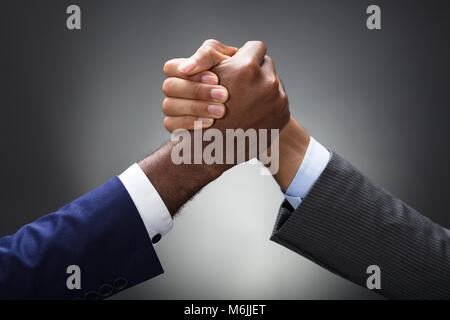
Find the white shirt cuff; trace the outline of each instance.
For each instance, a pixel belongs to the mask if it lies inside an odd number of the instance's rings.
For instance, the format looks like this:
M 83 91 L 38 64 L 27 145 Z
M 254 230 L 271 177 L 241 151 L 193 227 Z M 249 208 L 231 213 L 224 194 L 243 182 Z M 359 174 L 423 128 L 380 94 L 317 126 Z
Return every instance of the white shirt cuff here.
M 294 209 L 298 207 L 322 173 L 326 167 L 330 159 L 330 152 L 312 137 L 311 138 L 304 159 L 299 169 L 287 190 L 286 189 L 285 196 L 286 200 L 291 204 Z
M 129 194 L 135 205 L 141 217 L 152 242 L 152 243 L 156 243 L 171 230 L 173 223 L 171 215 L 157 191 L 137 163 L 135 163 L 120 175 L 119 178 Z

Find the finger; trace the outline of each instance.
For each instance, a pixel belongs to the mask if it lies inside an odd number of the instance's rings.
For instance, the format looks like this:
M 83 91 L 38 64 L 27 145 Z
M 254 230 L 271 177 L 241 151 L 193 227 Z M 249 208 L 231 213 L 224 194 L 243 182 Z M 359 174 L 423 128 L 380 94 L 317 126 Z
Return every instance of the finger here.
M 166 62 L 163 69 L 165 74 L 169 77 L 176 77 L 189 80 L 196 82 L 200 82 L 210 84 L 218 84 L 219 80 L 216 74 L 210 71 L 205 71 L 189 76 L 179 71 L 178 67 L 185 61 L 188 60 L 185 58 L 176 58 L 178 59 L 173 59 Z
M 175 77 L 171 77 L 164 81 L 162 89 L 165 95 L 169 97 L 191 99 L 209 101 L 223 103 L 227 102 L 228 96 L 228 92 L 226 88 L 222 86 L 218 85 L 212 85 L 195 82 L 189 80 L 181 79 Z
M 178 117 L 166 117 L 164 120 L 164 125 L 167 130 L 171 132 L 176 131 L 174 130 L 180 129 L 193 130 L 195 125 L 194 122 L 196 122 L 200 121 L 201 127 L 202 129 L 210 127 L 214 124 L 214 119 L 208 118 L 202 118 L 190 116 L 182 116 Z
M 261 69 L 266 72 L 273 74 L 276 74 L 275 66 L 273 61 L 267 54 L 264 58 L 263 63 L 262 61 Z
M 218 64 L 222 61 L 234 55 L 238 50 L 237 48 L 226 46 L 216 40 L 211 39 L 205 41 L 202 45 L 196 52 L 196 53 L 187 60 L 182 63 L 179 67 L 179 71 L 187 75 L 192 75 L 196 73 L 210 69 Z
M 244 44 L 234 56 L 234 58 L 245 59 L 249 59 L 260 65 L 263 61 L 266 53 L 266 47 L 263 42 L 259 41 L 248 41 L 248 42 Z
M 168 116 L 192 116 L 206 118 L 213 118 L 218 119 L 223 117 L 225 113 L 225 106 L 221 104 L 208 103 L 207 101 L 193 100 L 189 99 L 171 98 L 164 98 L 162 105 L 162 109 L 164 113 Z
M 269 83 L 271 85 L 271 89 L 275 90 L 280 93 L 280 85 L 279 78 L 276 73 L 275 68 L 273 61 L 270 57 L 266 55 L 262 64 L 261 67 L 262 72 L 265 73 L 265 76 L 268 81 L 268 85 Z

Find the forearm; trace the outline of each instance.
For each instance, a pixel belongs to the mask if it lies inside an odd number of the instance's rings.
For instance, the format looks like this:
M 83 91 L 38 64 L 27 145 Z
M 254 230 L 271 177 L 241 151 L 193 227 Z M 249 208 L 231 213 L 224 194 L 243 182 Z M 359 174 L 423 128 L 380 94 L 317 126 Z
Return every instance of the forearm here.
M 389 298 L 449 299 L 450 295 L 450 233 L 415 210 L 366 177 L 344 159 L 334 153 L 327 167 L 300 206 L 295 210 L 282 205 L 272 237 L 273 240 L 306 257 L 335 273 L 365 287 L 368 276 L 367 269 L 370 265 L 380 266 L 382 278 L 380 294 Z
M 157 151 L 140 162 L 139 165 L 158 192 L 172 216 L 191 198 L 206 185 L 220 176 L 227 168 L 219 165 L 193 164 L 174 164 L 171 158 L 171 153 L 174 146 L 177 142 L 170 141 Z
M 110 293 L 115 293 L 163 273 L 162 269 L 138 212 L 126 189 L 118 178 L 113 178 L 108 182 L 66 205 L 58 210 L 22 227 L 13 235 L 0 238 L 0 299 L 52 299 L 105 298 L 99 293 L 105 284 L 121 283 L 120 287 Z M 77 290 L 70 290 L 67 283 L 71 277 L 66 271 L 70 265 L 77 265 L 81 271 L 81 288 Z
M 180 164 L 178 165 L 174 164 L 171 158 L 171 153 L 173 148 L 177 142 L 170 141 L 154 153 L 140 162 L 139 165 L 160 195 L 172 216 L 179 210 L 179 208 L 205 186 L 217 178 L 233 165 Z M 284 192 L 287 189 L 299 168 L 302 162 L 308 146 L 310 138 L 304 129 L 291 117 L 288 123 L 280 134 L 280 169 L 274 177 Z

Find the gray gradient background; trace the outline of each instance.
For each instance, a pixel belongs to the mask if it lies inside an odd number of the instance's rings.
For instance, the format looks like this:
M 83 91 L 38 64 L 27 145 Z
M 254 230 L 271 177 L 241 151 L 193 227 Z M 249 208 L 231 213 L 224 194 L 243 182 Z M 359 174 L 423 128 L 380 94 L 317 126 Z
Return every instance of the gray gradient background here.
M 251 39 L 264 40 L 289 94 L 292 115 L 318 140 L 341 154 L 375 181 L 437 222 L 450 227 L 450 217 L 446 201 L 449 194 L 448 143 L 449 137 L 449 7 L 444 1 L 131 1 L 27 1 L 1 1 L 1 104 L 2 174 L 0 236 L 13 233 L 21 226 L 59 207 L 103 183 L 156 148 L 169 137 L 162 125 L 161 100 L 162 64 L 170 58 L 188 56 L 207 38 L 215 38 L 237 47 Z M 234 169 L 204 189 L 176 218 L 173 231 L 156 246 L 165 274 L 121 293 L 113 298 L 295 299 L 314 298 L 322 299 L 380 298 L 375 294 L 344 280 L 269 240 L 282 195 L 272 177 L 258 175 L 259 167 L 244 165 Z M 65 7 L 74 3 L 82 7 L 82 32 L 69 32 L 65 26 Z M 382 31 L 370 31 L 365 28 L 365 8 L 374 2 L 382 7 Z

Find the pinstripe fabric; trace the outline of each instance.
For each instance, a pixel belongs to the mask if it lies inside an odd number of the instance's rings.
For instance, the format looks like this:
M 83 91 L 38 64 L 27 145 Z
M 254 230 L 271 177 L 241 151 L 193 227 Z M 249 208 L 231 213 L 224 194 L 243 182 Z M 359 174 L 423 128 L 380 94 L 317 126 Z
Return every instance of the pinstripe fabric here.
M 381 270 L 381 289 L 376 291 L 387 298 L 404 299 L 450 299 L 450 232 L 441 226 L 433 222 L 379 186 L 373 183 L 339 155 L 334 153 L 327 167 L 300 206 L 295 211 L 287 201 L 282 204 L 271 239 L 276 242 L 300 254 L 333 272 L 353 282 L 365 287 L 369 276 L 366 272 L 368 265 L 378 265 Z

